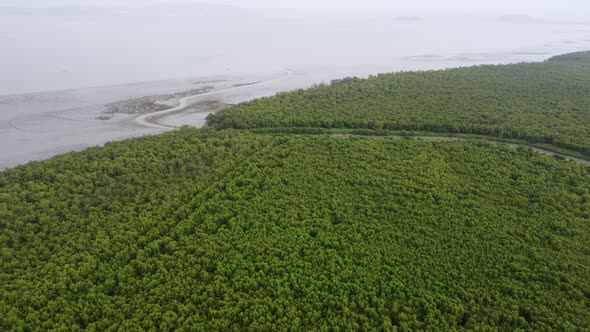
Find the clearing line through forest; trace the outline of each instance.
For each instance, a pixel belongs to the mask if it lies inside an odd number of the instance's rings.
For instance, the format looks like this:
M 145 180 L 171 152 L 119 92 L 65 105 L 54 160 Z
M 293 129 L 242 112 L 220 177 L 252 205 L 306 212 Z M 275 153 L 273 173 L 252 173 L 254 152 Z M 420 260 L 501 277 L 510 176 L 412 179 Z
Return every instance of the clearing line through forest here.
M 191 227 L 192 223 L 191 216 L 199 205 L 211 199 L 207 197 L 211 191 L 227 182 L 228 180 L 235 179 L 242 167 L 248 163 L 255 157 L 263 153 L 273 150 L 277 146 L 287 143 L 275 140 L 269 140 L 268 144 L 261 147 L 242 160 L 237 162 L 233 167 L 217 177 L 217 179 L 213 181 L 195 195 L 192 199 L 180 206 L 174 214 L 174 216 L 178 221 L 175 225 L 171 225 L 167 232 L 169 234 L 175 231 L 182 231 L 182 227 Z M 211 198 L 218 195 L 221 191 L 218 190 Z
M 530 148 L 537 153 L 555 157 L 561 157 L 576 162 L 581 165 L 590 166 L 590 161 L 574 157 L 525 144 L 520 144 L 498 141 L 487 139 L 466 138 L 458 137 L 432 136 L 407 136 L 391 135 L 385 136 L 373 135 L 365 136 L 367 135 L 344 134 L 328 134 L 332 137 L 358 137 L 381 138 L 386 138 L 394 140 L 411 139 L 417 139 L 427 141 L 445 141 L 449 142 L 454 141 L 477 141 L 491 144 L 507 146 L 513 148 L 517 148 L 521 146 L 525 146 Z

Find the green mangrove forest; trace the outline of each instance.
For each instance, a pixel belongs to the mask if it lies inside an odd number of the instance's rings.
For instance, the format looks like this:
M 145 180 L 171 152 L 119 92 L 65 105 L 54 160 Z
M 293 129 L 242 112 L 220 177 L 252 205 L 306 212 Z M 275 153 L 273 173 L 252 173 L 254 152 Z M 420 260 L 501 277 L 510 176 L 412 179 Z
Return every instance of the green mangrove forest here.
M 590 158 L 590 53 L 583 52 L 554 57 L 545 62 L 382 74 L 363 79 L 348 78 L 237 105 L 211 116 L 205 129 L 184 128 L 159 135 L 130 139 L 0 171 L 0 331 L 546 331 L 590 331 L 590 166 L 537 153 L 528 146 L 545 146 Z M 428 141 L 410 137 L 416 132 L 471 137 L 460 141 Z M 489 143 L 490 139 L 520 142 L 518 147 Z M 403 132 L 406 139 L 393 139 L 387 135 Z

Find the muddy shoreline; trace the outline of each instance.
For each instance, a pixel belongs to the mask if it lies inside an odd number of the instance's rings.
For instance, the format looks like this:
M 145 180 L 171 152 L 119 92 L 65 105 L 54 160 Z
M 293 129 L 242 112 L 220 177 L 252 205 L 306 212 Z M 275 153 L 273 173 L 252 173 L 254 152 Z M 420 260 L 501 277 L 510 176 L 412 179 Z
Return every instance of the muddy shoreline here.
M 301 65 L 291 68 L 290 75 L 286 75 L 286 69 L 275 68 L 248 74 L 230 75 L 231 71 L 215 76 L 189 77 L 179 79 L 57 91 L 0 96 L 0 137 L 5 144 L 0 145 L 0 170 L 35 160 L 40 160 L 71 151 L 76 151 L 93 146 L 102 145 L 107 142 L 146 135 L 157 134 L 186 125 L 200 127 L 204 125 L 209 114 L 239 103 L 262 97 L 272 96 L 279 92 L 310 87 L 316 84 L 350 76 L 365 77 L 375 73 L 415 70 L 431 70 L 481 64 L 512 63 L 526 61 L 542 61 L 552 55 L 564 53 L 563 47 L 553 47 L 559 51 L 549 52 L 544 45 L 507 51 L 472 53 L 461 53 L 461 59 L 456 59 L 455 54 L 427 52 L 414 54 L 411 58 L 398 57 L 387 64 L 368 65 L 328 66 Z
M 289 79 L 293 74 L 293 72 L 287 69 L 284 74 L 278 77 L 263 81 L 233 84 L 231 87 L 222 88 L 217 90 L 204 92 L 186 96 L 180 99 L 177 106 L 163 110 L 140 115 L 135 119 L 136 123 L 142 126 L 161 129 L 176 128 L 178 127 L 165 122 L 165 117 L 179 114 L 196 105 L 205 102 L 221 104 L 227 104 L 220 101 L 222 99 L 215 99 L 211 102 L 211 97 L 216 98 L 219 96 L 223 99 L 222 95 L 249 88 L 254 87 L 263 83 L 269 84 Z

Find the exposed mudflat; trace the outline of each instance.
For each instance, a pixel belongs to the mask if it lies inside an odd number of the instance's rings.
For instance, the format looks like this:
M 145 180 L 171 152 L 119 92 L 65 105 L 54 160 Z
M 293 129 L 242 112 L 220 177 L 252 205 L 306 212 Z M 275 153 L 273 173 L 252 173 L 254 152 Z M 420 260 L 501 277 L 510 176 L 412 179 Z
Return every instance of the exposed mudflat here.
M 280 91 L 305 87 L 321 78 L 303 73 L 298 74 L 285 70 L 257 75 L 245 76 L 196 77 L 183 79 L 61 91 L 16 95 L 0 96 L 0 169 L 8 168 L 34 160 L 46 159 L 55 155 L 103 144 L 110 141 L 151 134 L 157 134 L 183 125 L 204 126 L 206 115 L 237 103 L 260 97 L 273 95 Z
M 215 87 L 211 85 L 207 85 L 197 89 L 193 89 L 172 94 L 147 96 L 125 100 L 107 104 L 105 114 L 143 114 L 156 112 L 168 109 L 179 99 L 216 90 Z

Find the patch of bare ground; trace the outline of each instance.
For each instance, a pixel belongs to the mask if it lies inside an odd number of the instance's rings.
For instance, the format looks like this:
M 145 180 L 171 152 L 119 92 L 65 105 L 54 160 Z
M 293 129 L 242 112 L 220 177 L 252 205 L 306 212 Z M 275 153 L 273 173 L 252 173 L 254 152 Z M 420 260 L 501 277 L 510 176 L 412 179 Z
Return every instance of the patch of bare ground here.
M 208 85 L 201 88 L 189 90 L 171 94 L 167 94 L 147 96 L 110 103 L 105 105 L 106 109 L 102 114 L 144 114 L 162 111 L 171 108 L 170 101 L 195 95 L 206 93 L 214 90 L 215 89 L 212 85 Z M 96 119 L 108 120 L 101 115 Z

